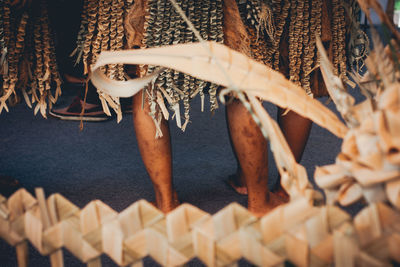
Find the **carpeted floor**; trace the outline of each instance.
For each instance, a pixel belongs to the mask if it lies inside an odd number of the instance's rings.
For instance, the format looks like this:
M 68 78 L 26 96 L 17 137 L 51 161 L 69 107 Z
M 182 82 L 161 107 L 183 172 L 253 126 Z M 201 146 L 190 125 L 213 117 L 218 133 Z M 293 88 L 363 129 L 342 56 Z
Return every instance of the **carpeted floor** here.
M 0 116 L 0 175 L 7 175 L 18 179 L 25 188 L 32 192 L 35 187 L 43 187 L 47 195 L 59 192 L 81 208 L 94 199 L 101 200 L 117 211 L 121 211 L 132 203 L 140 199 L 153 200 L 152 186 L 141 161 L 135 138 L 131 115 L 124 115 L 122 122 L 118 124 L 115 119 L 101 123 L 85 123 L 83 132 L 79 131 L 79 123 L 58 120 L 53 118 L 44 119 L 39 115 L 35 117 L 32 111 L 23 104 L 19 104 Z M 208 112 L 200 113 L 200 101 L 196 100 L 192 104 L 192 121 L 184 134 L 175 126 L 175 122 L 171 121 L 174 173 L 174 180 L 180 201 L 190 203 L 210 213 L 216 212 L 231 202 L 237 202 L 246 206 L 246 197 L 236 194 L 226 183 L 227 176 L 235 172 L 236 165 L 229 141 L 225 121 L 224 106 L 220 107 L 213 116 Z M 340 149 L 341 140 L 314 124 L 302 162 L 312 180 L 315 166 L 333 163 L 336 156 Z M 15 251 L 3 241 L 0 241 L 0 266 L 16 266 Z M 31 257 L 31 266 L 48 266 L 48 258 L 39 256 L 32 250 Z M 278 175 L 271 154 L 270 159 L 270 183 L 273 184 Z M 80 266 L 78 262 L 66 252 L 66 266 Z M 266 104 L 268 110 L 274 117 L 277 110 L 274 106 Z M 59 105 L 65 105 L 72 95 L 67 93 Z M 112 262 L 104 257 L 104 266 L 113 266 Z M 148 258 L 145 265 L 154 265 L 153 261 Z M 192 265 L 197 265 L 199 261 L 194 261 Z M 326 97 L 320 100 L 326 102 Z M 334 107 L 330 102 L 329 107 Z

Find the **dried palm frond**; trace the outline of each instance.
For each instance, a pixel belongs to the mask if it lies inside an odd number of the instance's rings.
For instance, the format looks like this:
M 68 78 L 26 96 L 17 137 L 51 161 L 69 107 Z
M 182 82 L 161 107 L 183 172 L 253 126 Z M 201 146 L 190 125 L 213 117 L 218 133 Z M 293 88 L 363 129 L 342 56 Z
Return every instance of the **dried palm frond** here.
M 353 104 L 351 98 L 339 87 L 330 81 L 339 81 L 338 77 L 330 75 L 327 80 L 327 84 L 333 93 L 333 99 L 339 100 L 337 105 L 346 120 L 352 119 L 357 122 L 352 127 L 345 137 L 342 145 L 342 149 L 334 164 L 317 168 L 315 175 L 315 180 L 318 185 L 325 190 L 328 203 L 338 202 L 342 205 L 349 205 L 362 199 L 370 203 L 387 201 L 400 210 L 400 69 L 397 64 L 399 51 L 395 44 L 391 44 L 392 50 L 388 47 L 384 48 L 375 30 L 372 28 L 372 39 L 374 43 L 374 49 L 366 60 L 367 74 L 360 80 L 354 75 L 357 83 L 367 97 L 365 101 L 357 105 Z
M 381 22 L 389 29 L 398 45 L 400 45 L 400 33 L 397 31 L 393 21 L 392 22 L 384 11 L 379 1 L 375 0 L 357 0 L 358 3 L 363 11 L 366 15 L 371 25 L 373 25 L 373 22 L 371 18 L 371 14 L 370 9 L 374 10 L 378 16 Z
M 258 96 L 265 100 L 270 101 L 284 108 L 289 108 L 298 113 L 311 119 L 339 136 L 343 136 L 347 132 L 347 128 L 338 120 L 336 116 L 316 100 L 311 99 L 304 94 L 303 90 L 286 80 L 283 75 L 237 52 L 217 43 L 209 42 L 198 44 L 190 44 L 139 50 L 128 50 L 115 53 L 106 51 L 102 52 L 93 68 L 92 80 L 98 89 L 117 96 L 121 91 L 117 85 L 120 84 L 125 88 L 134 84 L 135 80 L 127 82 L 117 82 L 113 83 L 115 88 L 108 87 L 111 83 L 98 70 L 100 66 L 111 63 L 142 64 L 156 65 L 175 69 L 205 80 L 224 86 L 231 88 L 230 79 L 233 79 L 237 88 L 243 88 L 247 94 Z M 124 96 L 132 95 L 140 89 L 141 84 L 129 91 L 125 91 Z M 215 60 L 208 60 L 209 56 L 208 49 L 214 53 Z M 101 83 L 106 80 L 106 84 Z
M 189 74 L 193 76 L 229 88 L 220 92 L 221 99 L 227 93 L 237 94 L 244 103 L 263 130 L 264 135 L 271 140 L 273 150 L 282 179 L 282 185 L 288 191 L 292 198 L 300 196 L 316 197 L 309 183 L 305 169 L 301 165 L 297 164 L 277 124 L 273 122 L 256 98 L 272 102 L 284 108 L 288 108 L 302 115 L 311 119 L 339 136 L 343 136 L 348 129 L 333 114 L 317 101 L 308 97 L 302 89 L 285 79 L 283 75 L 243 55 L 217 43 L 207 42 L 208 43 L 179 45 L 149 49 L 125 51 L 117 53 L 107 52 L 101 53 L 96 64 L 93 68 L 93 72 L 91 78 L 93 83 L 99 90 L 111 95 L 127 97 L 134 94 L 143 88 L 143 84 L 157 79 L 157 75 L 163 71 L 162 69 L 148 77 L 121 82 L 110 80 L 98 70 L 103 66 L 111 63 L 118 64 L 143 64 L 156 65 L 173 69 Z M 239 96 L 244 93 L 247 95 L 249 100 Z M 209 60 L 211 52 L 214 60 Z
M 269 116 L 257 98 L 253 96 L 249 96 L 249 100 L 256 117 L 260 122 L 262 128 L 266 133 L 267 137 L 270 141 L 271 145 L 271 150 L 273 153 L 277 167 L 281 176 L 281 183 L 286 192 L 290 195 L 291 200 L 305 195 L 311 199 L 316 197 L 311 185 L 308 180 L 307 174 L 305 168 L 301 165 L 297 163 L 285 138 L 277 123 Z
M 353 113 L 354 105 L 355 101 L 353 97 L 348 93 L 342 80 L 334 74 L 334 68 L 332 64 L 329 60 L 328 56 L 320 39 L 317 37 L 317 46 L 319 51 L 320 59 L 320 66 L 323 77 L 328 91 L 338 110 L 349 128 L 357 127 L 361 123 L 357 119 Z

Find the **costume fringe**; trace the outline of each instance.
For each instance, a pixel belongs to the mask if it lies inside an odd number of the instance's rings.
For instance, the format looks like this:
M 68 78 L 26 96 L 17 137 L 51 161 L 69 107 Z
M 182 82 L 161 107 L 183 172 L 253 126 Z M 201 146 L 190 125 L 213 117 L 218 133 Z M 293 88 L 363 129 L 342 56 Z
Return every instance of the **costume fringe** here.
M 133 0 L 85 0 L 83 11 L 81 17 L 81 24 L 76 43 L 76 47 L 71 56 L 76 57 L 76 64 L 82 60 L 84 65 L 84 74 L 89 74 L 91 65 L 95 64 L 97 58 L 101 51 L 118 51 L 123 49 L 125 45 L 124 19 L 127 12 L 133 4 Z M 103 109 L 106 114 L 111 116 L 109 106 L 116 112 L 118 123 L 122 118 L 122 114 L 119 99 L 99 92 L 99 97 L 102 103 Z M 111 64 L 102 68 L 103 71 L 109 78 L 117 80 L 125 80 L 125 73 L 123 65 L 117 64 Z
M 59 74 L 56 62 L 54 44 L 52 39 L 47 6 L 45 0 L 40 0 L 37 4 L 22 10 L 13 9 L 9 0 L 0 3 L 0 8 L 3 15 L 0 19 L 0 40 L 1 50 L 0 73 L 2 76 L 2 86 L 0 89 L 0 112 L 4 109 L 8 111 L 7 103 L 12 105 L 18 102 L 20 97 L 20 90 L 28 106 L 32 108 L 32 104 L 36 103 L 34 110 L 35 115 L 40 111 L 43 117 L 46 117 L 47 106 L 51 107 L 56 102 L 58 97 L 61 93 L 61 78 Z M 55 88 L 54 93 L 50 89 Z
M 251 0 L 244 3 L 238 2 L 242 18 L 246 25 L 251 42 L 252 56 L 257 60 L 279 71 L 281 65 L 280 58 L 280 46 L 285 28 L 288 32 L 289 76 L 291 81 L 303 87 L 307 94 L 312 95 L 310 76 L 313 70 L 320 65 L 316 50 L 316 36 L 321 36 L 322 26 L 322 0 Z M 332 0 L 332 22 L 331 22 L 333 62 L 336 74 L 346 81 L 347 65 L 347 52 L 351 54 L 350 63 L 359 66 L 366 55 L 367 45 L 367 38 L 360 29 L 354 17 L 358 8 L 356 1 Z M 351 28 L 346 21 L 352 22 L 352 34 L 348 36 L 346 29 Z M 350 45 L 346 49 L 345 44 L 350 39 Z M 275 14 L 270 20 L 270 14 Z
M 146 89 L 151 110 L 150 114 L 155 122 L 158 123 L 162 115 L 167 118 L 166 109 L 162 107 L 164 101 L 160 101 L 158 96 L 161 95 L 166 99 L 176 121 L 178 126 L 184 131 L 190 120 L 190 102 L 192 98 L 199 94 L 202 100 L 202 111 L 204 108 L 204 92 L 207 88 L 210 96 L 210 110 L 213 111 L 218 108 L 217 93 L 218 86 L 194 78 L 188 75 L 172 70 L 165 70 L 156 80 L 154 84 Z M 197 42 L 193 32 L 189 28 L 171 4 L 169 0 L 149 0 L 147 4 L 147 14 L 145 22 L 144 37 L 142 41 L 142 47 L 147 48 L 173 44 Z M 222 0 L 208 0 L 204 1 L 188 0 L 178 0 L 177 2 L 190 20 L 194 25 L 204 40 L 211 40 L 222 43 L 223 41 L 223 15 Z M 183 114 L 184 122 L 182 122 L 180 110 L 180 102 L 183 101 Z M 154 71 L 154 66 L 148 66 L 147 69 L 148 74 Z M 142 67 L 141 73 L 144 72 Z

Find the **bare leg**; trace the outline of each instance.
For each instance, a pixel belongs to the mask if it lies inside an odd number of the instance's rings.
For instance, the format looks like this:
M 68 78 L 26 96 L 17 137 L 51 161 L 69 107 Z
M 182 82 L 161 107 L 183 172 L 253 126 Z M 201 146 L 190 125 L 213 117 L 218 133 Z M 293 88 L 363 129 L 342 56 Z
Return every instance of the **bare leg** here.
M 278 122 L 282 131 L 295 158 L 297 162 L 300 162 L 311 130 L 312 125 L 312 121 L 308 119 L 301 116 L 295 112 L 291 111 L 284 115 L 284 110 L 278 107 Z M 276 188 L 276 192 L 282 197 L 288 197 L 287 194 L 281 186 L 279 178 Z
M 145 101 L 144 109 L 142 109 L 142 93 L 139 93 L 133 97 L 133 119 L 138 145 L 143 161 L 154 187 L 156 199 L 156 206 L 162 211 L 166 213 L 174 209 L 179 204 L 177 200 L 176 194 L 173 188 L 172 175 L 172 161 L 170 137 L 169 129 L 167 121 L 163 120 L 161 124 L 161 129 L 164 137 L 155 139 L 156 129 L 153 121 L 149 114 L 149 109 L 148 100 Z
M 256 215 L 261 216 L 275 207 L 280 204 L 275 195 L 269 192 L 267 184 L 268 178 L 268 154 L 267 143 L 260 130 L 253 120 L 251 116 L 243 105 L 237 100 L 233 100 L 227 107 L 227 114 L 228 124 L 234 149 L 236 153 L 244 179 L 246 183 L 248 192 L 248 209 Z
M 232 140 L 231 132 L 232 131 L 228 130 L 228 133 L 231 146 L 237 163 L 237 169 L 235 173 L 229 176 L 227 181 L 232 188 L 238 193 L 242 195 L 247 195 L 248 193 L 245 180 L 242 171 L 235 147 Z M 225 106 L 226 108 L 226 121 L 228 129 L 229 129 L 228 110 L 227 106 Z

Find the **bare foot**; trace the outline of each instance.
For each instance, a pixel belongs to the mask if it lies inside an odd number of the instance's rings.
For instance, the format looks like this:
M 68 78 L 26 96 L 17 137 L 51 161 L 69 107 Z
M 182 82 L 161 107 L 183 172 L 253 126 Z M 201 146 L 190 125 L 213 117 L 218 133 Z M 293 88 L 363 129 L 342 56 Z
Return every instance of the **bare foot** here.
M 290 197 L 289 195 L 279 182 L 278 182 L 274 189 L 273 190 L 274 193 L 279 196 L 282 200 L 286 202 L 286 203 L 290 201 Z
M 288 202 L 283 199 L 276 193 L 268 192 L 267 202 L 265 203 L 261 206 L 249 206 L 248 209 L 251 212 L 257 217 L 261 217 L 270 212 L 274 209 L 280 205 L 287 203 Z
M 240 173 L 236 173 L 231 175 L 230 175 L 227 180 L 228 185 L 229 185 L 239 194 L 243 195 L 247 195 L 248 193 L 246 185 Z

